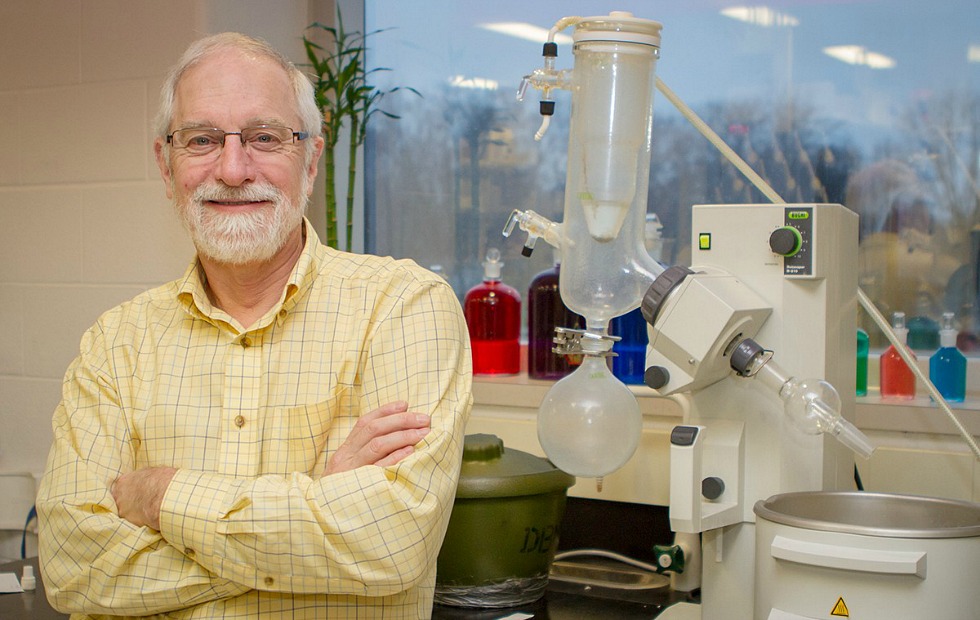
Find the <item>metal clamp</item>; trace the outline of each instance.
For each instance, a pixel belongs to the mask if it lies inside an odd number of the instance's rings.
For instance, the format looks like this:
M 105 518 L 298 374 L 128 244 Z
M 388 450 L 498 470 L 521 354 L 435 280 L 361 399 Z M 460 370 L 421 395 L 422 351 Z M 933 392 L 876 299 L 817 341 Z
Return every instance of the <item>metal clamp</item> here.
M 600 334 L 579 329 L 556 327 L 556 334 L 553 340 L 555 345 L 553 352 L 560 355 L 583 355 L 607 357 L 617 356 L 612 350 L 613 344 L 622 338 L 606 334 Z

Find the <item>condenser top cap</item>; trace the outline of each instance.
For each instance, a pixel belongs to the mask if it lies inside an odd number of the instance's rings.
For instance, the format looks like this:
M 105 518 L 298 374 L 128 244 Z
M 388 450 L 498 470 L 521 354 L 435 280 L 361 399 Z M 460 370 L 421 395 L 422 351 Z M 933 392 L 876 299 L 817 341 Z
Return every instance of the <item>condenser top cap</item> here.
M 573 35 L 574 44 L 585 41 L 601 41 L 634 43 L 648 45 L 659 49 L 661 37 L 662 24 L 656 21 L 634 17 L 632 13 L 623 11 L 613 11 L 607 16 L 584 17 L 576 26 Z

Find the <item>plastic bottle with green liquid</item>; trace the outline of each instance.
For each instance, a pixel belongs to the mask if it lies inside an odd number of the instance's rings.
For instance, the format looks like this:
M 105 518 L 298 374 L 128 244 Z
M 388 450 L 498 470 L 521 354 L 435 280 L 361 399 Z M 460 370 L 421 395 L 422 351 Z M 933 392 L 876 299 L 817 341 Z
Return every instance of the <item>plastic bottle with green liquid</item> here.
M 857 347 L 856 370 L 856 396 L 867 396 L 868 361 L 869 347 L 869 336 L 865 330 L 857 328 Z
M 935 351 L 940 345 L 939 323 L 932 318 L 933 306 L 928 293 L 920 292 L 917 296 L 915 315 L 909 318 L 907 322 L 908 334 L 907 344 L 913 351 Z

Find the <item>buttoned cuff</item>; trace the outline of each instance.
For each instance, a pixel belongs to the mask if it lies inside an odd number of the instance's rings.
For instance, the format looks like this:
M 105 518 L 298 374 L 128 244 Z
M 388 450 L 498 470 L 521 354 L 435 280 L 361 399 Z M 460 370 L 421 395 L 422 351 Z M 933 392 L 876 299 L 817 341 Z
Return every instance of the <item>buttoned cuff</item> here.
M 229 502 L 229 492 L 233 496 L 238 487 L 234 478 L 179 468 L 165 493 L 160 507 L 160 531 L 164 539 L 191 559 L 212 571 L 216 569 L 215 546 L 218 520 L 224 513 Z

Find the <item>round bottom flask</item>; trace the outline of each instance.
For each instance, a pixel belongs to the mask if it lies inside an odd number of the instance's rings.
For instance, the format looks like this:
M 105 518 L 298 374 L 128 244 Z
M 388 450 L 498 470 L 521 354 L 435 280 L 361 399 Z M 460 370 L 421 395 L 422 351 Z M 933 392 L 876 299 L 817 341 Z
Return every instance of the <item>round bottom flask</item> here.
M 586 356 L 583 362 L 573 373 L 557 382 L 546 395 L 538 411 L 538 439 L 547 456 L 556 467 L 574 476 L 600 478 L 613 472 L 625 464 L 633 454 L 639 442 L 642 419 L 635 396 L 609 369 L 604 356 Z

